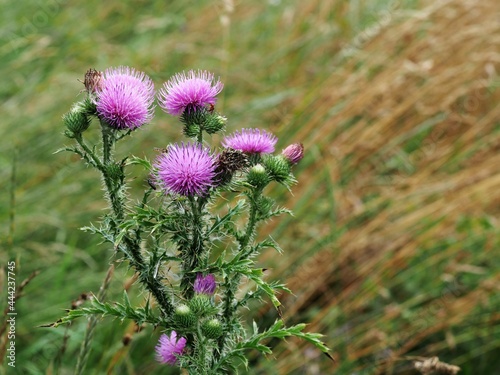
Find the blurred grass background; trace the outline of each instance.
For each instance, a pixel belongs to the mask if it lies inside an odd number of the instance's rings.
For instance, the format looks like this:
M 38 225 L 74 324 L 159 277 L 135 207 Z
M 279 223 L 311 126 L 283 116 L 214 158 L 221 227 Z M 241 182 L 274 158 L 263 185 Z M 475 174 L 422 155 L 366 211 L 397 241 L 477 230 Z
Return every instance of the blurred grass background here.
M 500 366 L 500 272 L 499 236 L 500 168 L 500 78 L 500 5 L 497 0 L 341 1 L 326 0 L 210 1 L 132 1 L 114 2 L 51 0 L 44 2 L 2 0 L 0 56 L 1 96 L 0 155 L 1 264 L 16 258 L 18 284 L 36 270 L 40 271 L 17 302 L 16 369 L 9 368 L 4 358 L 0 374 L 72 374 L 86 322 L 76 322 L 68 330 L 37 327 L 57 320 L 82 292 L 97 291 L 105 273 L 111 251 L 77 229 L 100 217 L 105 206 L 98 177 L 70 154 L 52 154 L 67 141 L 62 135 L 61 116 L 78 97 L 84 72 L 91 67 L 102 70 L 110 66 L 130 65 L 149 74 L 158 86 L 173 74 L 185 69 L 208 69 L 221 76 L 225 86 L 218 108 L 229 118 L 228 130 L 257 126 L 266 128 L 280 137 L 279 148 L 300 140 L 308 153 L 296 170 L 299 181 L 291 196 L 278 188 L 271 194 L 294 211 L 296 216 L 273 221 L 264 230 L 276 238 L 286 252 L 280 257 L 270 251 L 261 257 L 262 265 L 270 269 L 269 279 L 284 279 L 295 295 L 282 296 L 286 322 L 309 321 L 309 330 L 323 332 L 337 362 L 333 363 L 302 341 L 274 342 L 274 358 L 251 356 L 254 374 L 414 374 L 411 358 L 435 356 L 462 369 L 461 374 L 494 374 Z M 88 374 L 144 374 L 177 373 L 154 363 L 153 349 L 160 332 L 148 328 L 135 334 L 131 325 L 107 319 L 99 323 L 87 369 Z M 179 137 L 179 124 L 158 110 L 153 124 L 135 133 L 121 152 L 154 158 L 154 147 L 162 147 Z M 120 294 L 131 275 L 123 268 L 116 271 L 109 298 Z M 277 313 L 267 305 L 251 317 L 263 324 L 274 321 Z M 143 186 L 142 170 L 136 169 L 132 195 Z M 2 311 L 5 305 L 6 274 L 0 273 Z M 125 347 L 121 339 L 131 333 L 132 342 Z

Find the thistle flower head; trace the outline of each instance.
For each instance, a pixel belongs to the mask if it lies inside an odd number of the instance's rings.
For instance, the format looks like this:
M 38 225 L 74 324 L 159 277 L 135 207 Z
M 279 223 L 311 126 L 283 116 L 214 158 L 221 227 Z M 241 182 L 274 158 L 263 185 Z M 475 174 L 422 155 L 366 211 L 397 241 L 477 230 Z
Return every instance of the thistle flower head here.
M 216 96 L 223 90 L 223 84 L 218 80 L 214 83 L 214 75 L 207 71 L 196 71 L 190 70 L 188 73 L 182 72 L 175 75 L 165 83 L 159 93 L 158 98 L 160 107 L 166 112 L 175 116 L 182 114 L 186 110 L 191 111 L 195 111 L 208 105 L 215 105 L 216 101 Z
M 215 291 L 216 287 L 215 277 L 213 274 L 209 274 L 205 276 L 204 276 L 200 273 L 198 273 L 195 280 L 194 285 L 194 289 L 195 293 L 200 294 L 213 295 Z
M 177 361 L 177 357 L 182 354 L 186 344 L 186 338 L 183 337 L 177 338 L 177 333 L 173 330 L 170 335 L 162 334 L 159 339 L 159 341 L 155 349 L 156 351 L 156 358 L 158 362 L 171 365 L 175 365 Z
M 304 154 L 304 146 L 300 143 L 296 143 L 291 145 L 290 145 L 283 150 L 282 153 L 283 157 L 284 157 L 288 160 L 290 164 L 296 164 L 303 158 Z
M 184 143 L 180 144 L 174 144 L 169 146 L 166 153 L 161 154 L 157 159 L 154 166 L 157 170 L 157 176 L 160 183 L 167 192 L 173 192 L 185 196 L 203 196 L 213 184 L 215 173 L 215 162 L 214 158 L 210 153 L 209 149 L 203 147 L 199 144 Z
M 264 130 L 256 129 L 251 129 L 243 129 L 239 132 L 237 131 L 231 135 L 225 137 L 222 143 L 224 147 L 242 151 L 242 152 L 250 154 L 265 154 L 274 152 L 277 139 L 278 138 Z
M 105 71 L 99 82 L 100 90 L 96 91 L 97 97 L 97 112 L 100 118 L 105 120 L 107 124 L 116 129 L 135 129 L 148 122 L 153 118 L 153 105 L 155 92 L 153 83 L 150 78 L 143 73 L 137 71 L 132 68 L 121 66 L 117 68 L 110 68 Z

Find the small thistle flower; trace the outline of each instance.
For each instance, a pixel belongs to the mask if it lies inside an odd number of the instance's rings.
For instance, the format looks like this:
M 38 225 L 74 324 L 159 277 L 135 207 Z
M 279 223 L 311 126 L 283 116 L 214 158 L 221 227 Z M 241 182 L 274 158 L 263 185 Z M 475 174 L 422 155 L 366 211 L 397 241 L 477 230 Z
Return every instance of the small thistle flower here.
M 225 148 L 230 148 L 242 151 L 242 152 L 250 154 L 265 154 L 274 152 L 277 141 L 277 137 L 263 130 L 257 129 L 243 129 L 239 132 L 236 132 L 229 136 L 225 137 L 222 143 Z
M 156 160 L 155 167 L 157 169 L 158 179 L 166 191 L 173 192 L 185 196 L 204 195 L 213 184 L 215 173 L 215 161 L 209 150 L 198 144 L 182 143 L 181 145 L 175 144 L 169 146 L 166 153 L 160 155 Z
M 304 154 L 304 146 L 300 143 L 296 143 L 291 145 L 290 145 L 283 150 L 282 152 L 282 156 L 284 157 L 288 160 L 290 164 L 297 164 L 303 158 Z
M 177 362 L 177 357 L 182 354 L 186 344 L 186 338 L 182 337 L 178 339 L 176 331 L 172 331 L 170 336 L 163 334 L 159 337 L 159 342 L 155 349 L 156 351 L 156 358 L 158 362 L 171 365 L 175 365 Z
M 223 84 L 218 80 L 214 83 L 214 75 L 207 71 L 196 71 L 190 70 L 188 73 L 182 72 L 175 75 L 168 81 L 163 86 L 159 93 L 158 98 L 160 107 L 166 112 L 175 116 L 180 115 L 185 111 L 191 112 L 207 106 L 213 106 L 216 102 L 216 96 L 223 90 Z
M 200 273 L 198 273 L 195 280 L 194 285 L 194 289 L 195 293 L 199 294 L 212 295 L 214 294 L 216 287 L 215 277 L 213 274 L 209 274 L 206 276 L 204 276 Z
M 97 92 L 97 112 L 100 118 L 105 120 L 112 128 L 119 129 L 135 129 L 148 122 L 153 118 L 153 105 L 155 92 L 153 83 L 150 78 L 143 73 L 128 67 L 122 67 L 106 69 L 100 85 L 103 88 Z

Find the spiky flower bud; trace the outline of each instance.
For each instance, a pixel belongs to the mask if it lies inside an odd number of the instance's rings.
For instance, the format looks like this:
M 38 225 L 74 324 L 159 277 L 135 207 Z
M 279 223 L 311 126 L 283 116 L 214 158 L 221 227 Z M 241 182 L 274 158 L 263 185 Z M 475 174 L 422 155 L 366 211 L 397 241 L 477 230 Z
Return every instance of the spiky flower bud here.
M 285 183 L 290 182 L 291 176 L 290 162 L 282 155 L 278 156 L 267 156 L 263 159 L 263 163 L 269 175 L 269 178 L 280 183 Z
M 90 120 L 86 114 L 82 111 L 77 110 L 73 110 L 63 115 L 63 121 L 69 131 L 65 133 L 68 137 L 73 138 L 75 134 L 80 134 L 86 130 L 87 130 L 90 124 Z
M 197 294 L 188 303 L 189 307 L 194 314 L 199 317 L 212 315 L 217 313 L 217 309 L 212 304 L 208 295 L 204 294 Z
M 212 319 L 204 320 L 201 325 L 201 329 L 204 336 L 210 339 L 216 339 L 220 337 L 222 333 L 222 326 L 219 320 L 215 318 Z
M 195 324 L 196 320 L 196 315 L 191 311 L 190 307 L 184 304 L 179 304 L 175 309 L 173 318 L 175 322 L 182 326 L 187 328 L 191 327 Z
M 206 117 L 205 122 L 203 127 L 205 131 L 209 134 L 213 134 L 218 132 L 222 130 L 227 122 L 227 118 L 215 112 L 212 112 Z
M 253 186 L 257 188 L 264 188 L 269 182 L 269 177 L 267 173 L 265 168 L 260 164 L 256 164 L 251 168 L 250 169 L 247 175 L 247 182 Z

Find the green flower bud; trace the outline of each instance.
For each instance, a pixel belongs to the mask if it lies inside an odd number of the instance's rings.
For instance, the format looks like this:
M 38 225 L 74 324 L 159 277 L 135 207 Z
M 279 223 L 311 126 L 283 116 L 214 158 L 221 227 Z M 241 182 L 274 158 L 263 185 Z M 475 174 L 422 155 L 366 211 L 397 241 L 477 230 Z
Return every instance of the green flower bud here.
M 215 318 L 207 320 L 206 320 L 202 322 L 201 326 L 201 330 L 204 336 L 210 339 L 216 339 L 220 337 L 222 333 L 222 326 L 219 320 Z
M 210 300 L 210 297 L 204 294 L 196 294 L 189 302 L 189 306 L 194 314 L 200 317 L 212 315 L 218 312 L 217 308 L 213 306 Z
M 86 114 L 81 111 L 76 110 L 72 110 L 63 116 L 63 121 L 67 128 L 70 133 L 75 134 L 79 134 L 87 130 L 90 125 L 90 120 Z
M 291 170 L 289 161 L 285 157 L 281 155 L 277 156 L 272 156 L 270 155 L 263 158 L 263 163 L 267 170 L 269 174 L 270 179 L 276 181 L 280 183 L 286 182 L 290 177 Z
M 180 326 L 188 328 L 193 326 L 195 323 L 197 319 L 195 315 L 191 310 L 190 307 L 184 304 L 180 304 L 182 305 L 178 305 L 175 309 L 173 318 L 175 322 L 179 324 Z
M 227 118 L 217 113 L 213 112 L 206 117 L 203 127 L 205 131 L 209 134 L 214 134 L 223 129 L 227 121 Z
M 250 168 L 250 169 L 247 175 L 247 182 L 251 184 L 253 186 L 257 188 L 262 188 L 266 186 L 269 182 L 269 178 L 265 168 L 260 164 L 257 164 Z

